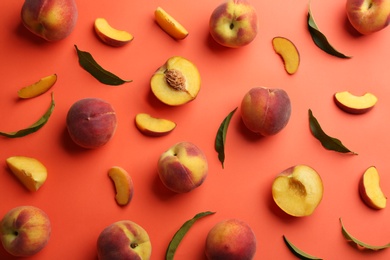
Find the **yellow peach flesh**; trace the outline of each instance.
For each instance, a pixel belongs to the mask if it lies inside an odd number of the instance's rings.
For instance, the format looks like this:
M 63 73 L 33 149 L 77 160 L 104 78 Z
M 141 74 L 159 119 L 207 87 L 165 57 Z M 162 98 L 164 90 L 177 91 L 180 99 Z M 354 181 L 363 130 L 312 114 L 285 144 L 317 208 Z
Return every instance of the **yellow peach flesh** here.
M 295 45 L 289 39 L 282 37 L 274 37 L 272 41 L 273 47 L 276 53 L 282 57 L 284 63 L 285 69 L 286 70 L 288 74 L 293 74 L 298 70 L 300 62 L 300 58 L 299 53 Z
M 102 18 L 98 18 L 95 20 L 94 27 L 96 32 L 99 37 L 102 41 L 107 43 L 111 45 L 118 46 L 123 45 L 133 40 L 133 36 L 129 33 L 127 31 L 121 30 L 116 29 L 110 26 L 106 19 Z
M 36 191 L 43 185 L 47 178 L 47 170 L 45 166 L 41 162 L 34 158 L 27 157 L 21 156 L 14 156 L 6 159 L 6 163 L 12 172 L 27 189 L 31 191 Z
M 120 167 L 114 166 L 108 171 L 108 175 L 113 182 L 115 186 L 116 194 L 115 199 L 118 204 L 119 205 L 123 206 L 128 204 L 131 200 L 133 192 L 133 189 L 132 180 L 130 176 L 127 171 Z
M 342 92 L 337 92 L 335 95 L 335 100 L 338 105 L 344 110 L 348 112 L 362 113 L 367 111 L 374 107 L 377 102 L 377 97 L 371 93 L 365 93 L 364 95 L 360 96 L 354 95 L 352 94 L 348 91 L 344 91 Z
M 176 127 L 176 123 L 170 120 L 159 118 L 152 117 L 151 115 L 144 113 L 140 113 L 136 115 L 135 122 L 138 129 L 143 133 L 147 135 L 158 136 L 164 135 L 169 133 L 170 132 Z
M 154 94 L 159 100 L 168 105 L 175 106 L 184 104 L 196 98 L 200 90 L 201 84 L 201 80 L 199 72 L 197 68 L 193 63 L 186 59 L 182 57 L 178 56 L 174 56 L 167 60 L 167 62 L 156 71 L 153 75 L 151 79 L 151 89 Z M 182 86 L 178 87 L 176 86 L 172 86 L 167 79 L 167 73 L 171 71 L 176 71 L 182 78 Z
M 57 74 L 53 74 L 46 77 L 41 78 L 41 79 L 33 84 L 30 85 L 20 89 L 17 93 L 19 98 L 27 99 L 28 98 L 32 98 L 40 95 L 44 93 L 50 89 L 56 82 L 57 80 Z
M 160 7 L 156 7 L 158 8 L 155 11 L 155 19 L 158 25 L 168 34 L 175 39 L 180 40 L 181 40 L 187 37 L 189 33 L 188 32 L 183 25 L 182 25 L 164 10 Z
M 387 199 L 382 190 L 380 186 L 380 178 L 376 168 L 374 167 L 369 167 L 365 172 L 362 180 L 363 190 L 360 191 L 364 193 L 365 194 L 361 194 L 363 198 L 364 201 L 370 206 L 377 209 L 384 209 L 386 206 Z

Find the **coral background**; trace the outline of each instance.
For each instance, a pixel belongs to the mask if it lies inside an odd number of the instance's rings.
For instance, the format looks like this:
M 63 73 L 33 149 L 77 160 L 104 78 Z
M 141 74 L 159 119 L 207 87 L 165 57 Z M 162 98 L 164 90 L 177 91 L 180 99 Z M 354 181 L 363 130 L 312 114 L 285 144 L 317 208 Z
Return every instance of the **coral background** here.
M 34 205 L 46 211 L 52 222 L 52 236 L 46 248 L 30 259 L 68 259 L 81 260 L 96 259 L 96 240 L 103 228 L 118 220 L 129 219 L 143 226 L 149 233 L 153 247 L 152 259 L 162 259 L 173 235 L 184 222 L 200 212 L 209 210 L 217 213 L 197 222 L 187 234 L 177 250 L 176 259 L 196 260 L 204 259 L 204 243 L 208 230 L 219 221 L 228 218 L 238 218 L 247 222 L 254 230 L 258 243 L 256 259 L 297 259 L 283 243 L 283 235 L 305 252 L 326 259 L 390 259 L 390 251 L 361 251 L 348 244 L 341 233 L 340 217 L 349 233 L 369 244 L 384 245 L 390 241 L 390 213 L 388 209 L 378 211 L 368 208 L 360 199 L 357 186 L 360 177 L 366 168 L 374 164 L 380 173 L 383 192 L 390 194 L 389 134 L 390 95 L 388 66 L 390 37 L 390 28 L 368 36 L 358 36 L 350 26 L 345 15 L 345 1 L 311 1 L 311 9 L 318 26 L 337 50 L 354 57 L 344 60 L 327 54 L 314 45 L 307 28 L 308 1 L 251 1 L 258 12 L 260 25 L 258 37 L 248 46 L 238 49 L 227 49 L 216 44 L 209 36 L 208 21 L 211 13 L 221 0 L 201 0 L 197 1 L 161 0 L 137 1 L 115 0 L 78 1 L 79 19 L 74 32 L 67 38 L 57 43 L 48 43 L 32 35 L 21 25 L 20 12 L 23 0 L 15 1 L 2 1 L 0 11 L 0 52 L 1 82 L 0 93 L 0 131 L 14 131 L 30 125 L 42 115 L 50 103 L 50 92 L 30 100 L 18 100 L 17 90 L 53 73 L 58 73 L 58 80 L 53 89 L 56 106 L 48 123 L 36 133 L 17 139 L 0 138 L 0 217 L 15 206 Z M 248 132 L 242 124 L 238 109 L 231 121 L 227 136 L 225 169 L 221 166 L 214 148 L 214 140 L 218 127 L 227 114 L 239 105 L 244 94 L 255 85 L 286 89 L 292 101 L 292 116 L 286 128 L 275 136 L 260 138 Z M 75 101 L 86 97 L 98 97 L 109 101 L 116 109 L 119 121 L 116 135 L 106 146 L 93 150 L 83 150 L 73 144 L 66 131 L 65 120 L 68 109 Z M 312 216 L 301 218 L 289 217 L 276 207 L 271 196 L 271 185 L 275 175 L 295 164 L 306 164 L 316 169 L 323 179 L 325 192 L 321 203 Z M 192 141 L 205 152 L 209 163 L 209 176 L 201 187 L 187 194 L 174 194 L 163 187 L 156 172 L 157 160 L 162 152 L 178 141 Z M 202 88 L 196 100 L 180 107 L 168 107 L 159 102 L 150 91 L 149 80 L 154 71 L 173 55 L 186 57 L 197 65 L 202 77 Z M 28 192 L 12 175 L 5 165 L 5 158 L 15 155 L 35 157 L 46 165 L 49 175 L 46 183 L 36 193 Z M 333 93 L 346 90 L 360 96 L 369 90 L 379 98 L 376 108 L 364 115 L 350 115 L 339 110 L 333 102 Z M 117 87 L 106 86 L 100 83 L 79 66 L 74 44 L 82 50 L 90 52 L 103 68 L 133 82 Z M 166 137 L 153 138 L 142 135 L 134 126 L 134 117 L 140 111 L 175 121 L 178 127 Z M 115 165 L 123 167 L 131 174 L 135 187 L 134 198 L 127 207 L 119 207 L 114 200 L 115 190 L 106 170 Z M 130 44 L 121 48 L 113 48 L 102 43 L 93 32 L 93 23 L 96 17 L 105 17 L 113 27 L 129 31 L 135 38 Z M 283 36 L 292 40 L 300 51 L 301 63 L 296 75 L 288 75 L 279 56 L 273 50 L 271 41 L 274 36 Z M 358 155 L 343 154 L 325 150 L 309 131 L 308 109 L 312 110 L 326 133 L 339 139 Z M 191 32 L 186 39 L 179 42 L 172 39 L 154 22 L 153 11 L 160 5 Z M 0 246 L 0 259 L 11 259 Z

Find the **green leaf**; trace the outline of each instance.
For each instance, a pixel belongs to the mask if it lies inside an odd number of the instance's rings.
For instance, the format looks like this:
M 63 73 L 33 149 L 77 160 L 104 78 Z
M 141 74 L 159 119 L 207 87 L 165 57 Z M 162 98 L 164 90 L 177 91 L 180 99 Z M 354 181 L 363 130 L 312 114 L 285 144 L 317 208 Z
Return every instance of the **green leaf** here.
M 375 251 L 385 249 L 390 247 L 390 243 L 387 244 L 382 246 L 373 246 L 365 243 L 355 238 L 349 233 L 347 231 L 344 226 L 341 218 L 340 217 L 340 221 L 342 228 L 342 233 L 346 240 L 350 242 L 352 242 L 356 244 L 357 248 L 362 249 L 367 249 Z
M 115 86 L 124 84 L 125 83 L 133 81 L 131 80 L 124 80 L 122 79 L 110 72 L 101 67 L 94 59 L 90 53 L 83 51 L 79 50 L 77 46 L 75 45 L 74 45 L 76 49 L 79 60 L 79 63 L 81 67 L 82 67 L 100 82 L 107 85 L 111 85 Z
M 309 121 L 310 129 L 314 137 L 318 139 L 321 143 L 324 148 L 342 153 L 352 153 L 356 155 L 358 154 L 354 152 L 353 152 L 344 146 L 341 141 L 335 138 L 328 136 L 322 129 L 316 118 L 313 115 L 311 110 L 309 108 Z
M 225 148 L 226 136 L 229 124 L 233 115 L 237 109 L 237 107 L 232 111 L 228 114 L 228 115 L 223 121 L 218 129 L 215 141 L 215 149 L 218 153 L 218 158 L 219 160 L 222 164 L 222 168 L 224 168 L 225 152 Z
M 351 58 L 351 56 L 347 56 L 342 53 L 341 53 L 334 48 L 329 42 L 325 35 L 320 31 L 315 22 L 311 12 L 310 7 L 309 6 L 308 19 L 307 17 L 308 28 L 312 38 L 315 44 L 321 49 L 327 53 L 334 56 L 341 58 Z
M 197 214 L 191 219 L 185 222 L 181 227 L 175 234 L 172 239 L 167 249 L 166 254 L 166 260 L 172 260 L 174 259 L 174 255 L 180 243 L 188 231 L 196 221 L 203 217 L 214 214 L 216 212 L 205 211 L 207 212 L 202 212 Z
M 50 106 L 43 116 L 33 124 L 30 126 L 24 129 L 19 130 L 14 132 L 0 132 L 0 135 L 3 136 L 11 138 L 15 138 L 22 137 L 35 132 L 37 131 L 46 124 L 50 117 L 55 107 L 54 96 L 53 91 L 51 97 L 51 102 Z
M 293 254 L 297 256 L 299 258 L 305 260 L 320 260 L 323 258 L 319 258 L 308 254 L 304 252 L 294 245 L 283 235 L 284 242 L 285 242 L 287 246 Z

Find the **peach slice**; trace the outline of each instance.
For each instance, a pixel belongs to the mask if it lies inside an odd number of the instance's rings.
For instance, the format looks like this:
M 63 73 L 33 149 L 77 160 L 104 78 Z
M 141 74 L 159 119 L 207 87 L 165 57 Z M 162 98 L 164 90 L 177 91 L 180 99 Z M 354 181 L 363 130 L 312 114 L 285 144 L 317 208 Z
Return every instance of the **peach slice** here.
M 105 43 L 112 46 L 117 47 L 123 46 L 133 40 L 134 36 L 126 31 L 116 29 L 110 26 L 106 19 L 102 18 L 96 18 L 94 24 L 94 28 L 96 33 L 101 40 Z
M 45 166 L 41 162 L 34 158 L 22 156 L 14 156 L 6 159 L 6 163 L 9 168 L 12 172 L 27 189 L 31 191 L 36 191 L 43 185 L 47 178 L 47 170 Z
M 157 7 L 154 14 L 155 14 L 155 19 L 158 25 L 168 34 L 172 37 L 177 40 L 181 40 L 187 37 L 189 33 L 184 27 L 183 25 L 182 25 L 169 14 L 164 10 L 160 7 Z
M 57 80 L 57 74 L 53 74 L 42 78 L 38 81 L 30 85 L 20 89 L 17 93 L 19 98 L 27 99 L 28 98 L 32 98 L 40 95 L 44 93 L 50 89 L 56 82 Z
M 133 183 L 131 177 L 128 173 L 127 171 L 120 167 L 117 166 L 111 167 L 108 172 L 108 176 L 110 177 L 113 182 L 115 186 L 116 194 L 115 199 L 118 205 L 123 206 L 127 205 L 131 200 L 134 192 Z
M 150 82 L 152 91 L 157 98 L 162 102 L 168 105 L 175 106 L 181 105 L 189 102 L 195 99 L 197 96 L 201 86 L 201 79 L 200 74 L 196 66 L 191 61 L 179 56 L 173 56 L 167 60 L 165 64 L 160 67 L 153 75 Z
M 370 207 L 377 209 L 383 209 L 386 207 L 386 203 L 387 199 L 382 190 L 380 186 L 380 176 L 375 166 L 371 166 L 364 172 L 361 179 L 359 183 L 359 192 L 363 201 Z
M 152 117 L 151 115 L 144 113 L 140 113 L 136 115 L 135 120 L 136 125 L 139 130 L 144 134 L 152 136 L 162 136 L 167 134 L 171 132 L 176 127 L 176 123 L 170 120 L 159 118 Z
M 323 183 L 319 174 L 312 168 L 306 165 L 298 165 L 289 168 L 280 173 L 274 180 L 272 186 L 272 195 L 275 202 L 283 211 L 292 216 L 299 217 L 307 216 L 311 215 L 320 203 L 323 196 Z
M 300 57 L 299 52 L 294 43 L 290 40 L 284 37 L 283 37 L 277 36 L 279 37 L 274 37 L 272 40 L 272 44 L 275 52 L 279 55 L 280 55 L 283 60 L 286 72 L 291 75 L 297 72 L 300 62 Z
M 361 114 L 365 113 L 369 111 L 374 107 L 378 100 L 376 96 L 371 93 L 368 92 L 361 96 L 357 96 L 352 94 L 348 91 L 344 91 L 342 92 L 338 92 L 334 94 L 334 100 L 337 106 L 344 111 L 348 113 L 357 114 Z

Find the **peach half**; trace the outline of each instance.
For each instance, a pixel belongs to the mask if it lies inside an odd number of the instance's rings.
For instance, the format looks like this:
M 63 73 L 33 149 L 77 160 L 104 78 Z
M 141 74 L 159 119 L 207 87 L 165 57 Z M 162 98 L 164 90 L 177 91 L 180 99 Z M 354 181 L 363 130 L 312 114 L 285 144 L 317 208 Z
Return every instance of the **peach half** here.
M 155 16 L 155 20 L 160 27 L 169 35 L 175 39 L 177 40 L 181 40 L 187 37 L 189 33 L 183 25 L 181 24 L 163 9 L 161 7 L 157 7 L 154 14 Z
M 113 167 L 108 170 L 108 176 L 113 182 L 115 186 L 116 194 L 115 199 L 118 205 L 123 206 L 129 204 L 133 196 L 134 190 L 133 182 L 131 177 L 128 172 L 124 169 L 120 167 L 116 166 Z
M 111 46 L 118 47 L 122 46 L 132 41 L 134 37 L 133 36 L 133 35 L 126 31 L 116 29 L 111 26 L 110 25 L 106 19 L 102 18 L 96 18 L 94 24 L 94 28 L 97 35 L 103 42 Z
M 334 94 L 334 100 L 337 106 L 344 111 L 348 113 L 355 114 L 361 114 L 365 113 L 369 111 L 374 107 L 378 100 L 376 96 L 371 93 L 368 92 L 363 95 L 359 96 L 354 95 L 352 94 L 348 91 L 341 91 L 343 92 L 338 92 Z
M 50 89 L 56 82 L 57 80 L 57 74 L 53 74 L 42 78 L 38 81 L 28 86 L 21 88 L 17 93 L 19 98 L 26 99 L 35 97 L 40 95 L 44 93 Z
M 196 98 L 201 88 L 201 79 L 200 74 L 196 66 L 190 61 L 180 56 L 173 56 L 166 61 L 153 75 L 150 82 L 153 94 L 162 102 L 171 106 L 178 106 L 190 102 Z
M 387 199 L 382 190 L 380 186 L 380 176 L 375 166 L 371 166 L 364 172 L 359 183 L 359 193 L 363 201 L 370 207 L 376 209 L 384 209 L 386 206 Z
M 323 196 L 323 183 L 319 174 L 312 168 L 306 165 L 296 165 L 281 172 L 274 180 L 272 186 L 272 195 L 275 202 L 285 213 L 295 217 L 302 217 L 311 215 L 320 203 Z
M 136 127 L 138 128 L 140 132 L 146 135 L 153 136 L 163 136 L 169 133 L 175 129 L 176 125 L 176 123 L 170 120 L 161 118 L 152 117 L 151 115 L 144 113 L 140 113 L 136 115 L 135 120 Z
M 283 60 L 286 72 L 291 75 L 297 72 L 300 62 L 300 57 L 299 52 L 294 43 L 290 40 L 284 37 L 277 36 L 272 39 L 272 43 L 274 50 Z
M 13 156 L 6 159 L 6 163 L 10 170 L 27 189 L 31 191 L 37 191 L 45 182 L 47 178 L 47 170 L 45 166 L 41 162 L 34 158 L 23 156 Z

